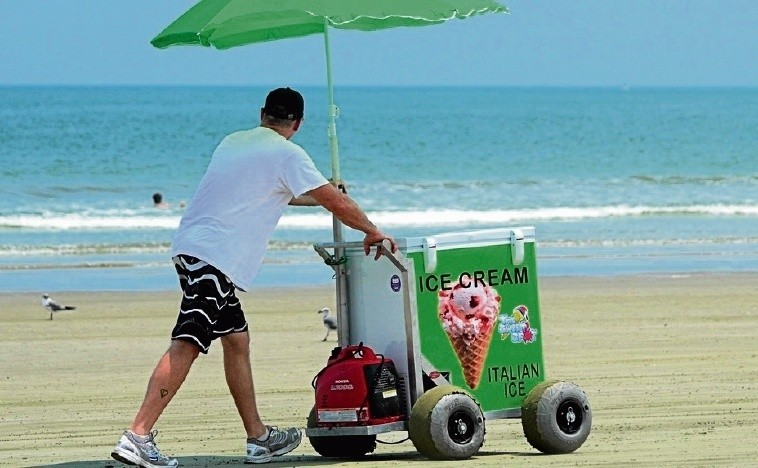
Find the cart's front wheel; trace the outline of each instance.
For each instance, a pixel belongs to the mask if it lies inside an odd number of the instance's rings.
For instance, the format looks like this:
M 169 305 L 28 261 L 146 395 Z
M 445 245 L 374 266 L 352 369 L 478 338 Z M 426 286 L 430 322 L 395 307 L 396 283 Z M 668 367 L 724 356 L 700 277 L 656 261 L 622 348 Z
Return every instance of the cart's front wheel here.
M 409 435 L 416 449 L 424 456 L 434 459 L 466 459 L 478 452 L 484 442 L 485 426 L 483 414 L 477 402 L 469 395 L 457 387 L 446 385 L 431 389 L 420 397 L 412 408 L 409 424 Z
M 535 387 L 527 396 L 522 405 L 522 425 L 527 441 L 535 448 L 543 453 L 552 454 L 570 453 L 578 449 L 586 440 L 591 430 L 592 414 L 586 394 L 576 384 L 560 381 L 546 381 Z
M 325 457 L 338 458 L 359 458 L 374 451 L 376 447 L 376 435 L 357 436 L 335 436 L 309 437 L 309 441 L 317 453 Z M 313 428 L 317 427 L 317 418 L 315 406 L 309 414 L 307 421 L 307 428 Z

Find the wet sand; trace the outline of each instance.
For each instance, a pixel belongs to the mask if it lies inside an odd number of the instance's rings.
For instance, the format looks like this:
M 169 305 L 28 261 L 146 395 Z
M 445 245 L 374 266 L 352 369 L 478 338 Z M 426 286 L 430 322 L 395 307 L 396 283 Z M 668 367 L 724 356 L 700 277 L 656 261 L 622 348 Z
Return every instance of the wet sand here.
M 755 466 L 758 450 L 758 273 L 636 276 L 597 278 L 572 277 L 540 279 L 543 338 L 547 377 L 573 381 L 587 393 L 593 410 L 593 427 L 589 439 L 576 453 L 546 457 L 528 446 L 518 420 L 488 420 L 484 448 L 471 461 L 442 463 L 472 466 Z M 92 293 L 58 293 L 53 297 L 78 309 L 57 314 L 52 322 L 41 307 L 39 294 L 0 294 L 0 466 L 121 466 L 109 457 L 111 449 L 136 412 L 152 368 L 167 346 L 178 303 L 178 292 Z M 336 344 L 335 334 L 325 343 L 317 309 L 335 304 L 332 287 L 255 290 L 241 295 L 253 333 L 252 357 L 260 410 L 269 424 L 302 426 L 314 400 L 310 382 Z M 215 344 L 208 356 L 198 359 L 186 382 L 157 425 L 160 450 L 177 457 L 183 466 L 243 466 L 244 433 L 224 381 L 220 346 Z M 407 441 L 397 445 L 382 444 L 361 462 L 329 460 L 318 456 L 306 439 L 292 454 L 281 457 L 272 466 L 433 466 Z M 404 431 L 378 436 L 383 441 L 401 441 Z

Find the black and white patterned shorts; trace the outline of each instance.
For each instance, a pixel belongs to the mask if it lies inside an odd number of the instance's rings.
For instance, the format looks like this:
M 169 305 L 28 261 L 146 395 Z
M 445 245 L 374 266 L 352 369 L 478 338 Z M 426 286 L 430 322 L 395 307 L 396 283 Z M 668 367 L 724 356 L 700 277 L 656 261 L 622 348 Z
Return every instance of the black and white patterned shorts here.
M 197 345 L 202 353 L 207 354 L 212 341 L 220 337 L 233 333 L 246 331 L 248 327 L 240 302 L 235 293 L 235 286 L 221 271 L 206 262 L 187 255 L 177 255 L 173 259 L 183 294 L 178 317 L 171 335 L 172 339 L 183 340 Z

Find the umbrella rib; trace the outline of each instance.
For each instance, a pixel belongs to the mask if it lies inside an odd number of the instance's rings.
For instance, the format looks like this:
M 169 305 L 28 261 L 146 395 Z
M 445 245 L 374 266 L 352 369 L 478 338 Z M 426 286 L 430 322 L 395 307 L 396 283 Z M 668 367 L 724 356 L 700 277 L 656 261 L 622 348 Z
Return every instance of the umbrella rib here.
M 445 22 L 454 18 L 465 19 L 478 14 L 483 14 L 489 12 L 508 12 L 507 8 L 498 8 L 494 10 L 488 7 L 480 9 L 471 9 L 468 13 L 462 14 L 457 10 L 453 11 L 450 16 L 431 19 L 418 16 L 406 15 L 387 15 L 383 16 L 363 15 L 357 15 L 349 20 L 339 22 L 328 16 L 325 16 L 331 25 L 336 27 L 352 23 L 362 19 L 385 20 L 391 18 L 400 18 L 431 23 L 438 23 Z M 303 10 L 314 17 L 325 17 L 324 16 L 307 10 Z

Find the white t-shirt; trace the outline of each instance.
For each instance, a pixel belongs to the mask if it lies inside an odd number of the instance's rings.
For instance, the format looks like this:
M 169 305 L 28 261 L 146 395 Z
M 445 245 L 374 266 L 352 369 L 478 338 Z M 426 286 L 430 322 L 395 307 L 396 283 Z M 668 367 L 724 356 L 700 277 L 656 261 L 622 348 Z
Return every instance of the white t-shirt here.
M 172 243 L 171 256 L 182 254 L 190 255 L 205 261 L 220 270 L 239 288 L 245 290 L 250 287 L 260 267 L 271 234 L 291 199 L 328 183 L 304 150 L 272 130 L 264 127 L 234 133 L 223 139 L 214 152 L 209 165 L 193 197 L 188 204 Z

